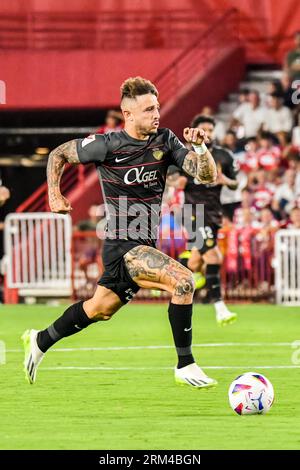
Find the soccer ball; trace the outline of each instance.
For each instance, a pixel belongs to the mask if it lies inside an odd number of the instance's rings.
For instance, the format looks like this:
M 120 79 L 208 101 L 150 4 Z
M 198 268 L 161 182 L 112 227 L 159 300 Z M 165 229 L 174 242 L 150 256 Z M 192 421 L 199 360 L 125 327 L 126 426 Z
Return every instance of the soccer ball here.
M 241 415 L 264 414 L 268 412 L 272 405 L 274 400 L 274 391 L 271 383 L 264 375 L 254 372 L 248 372 L 237 377 L 231 384 L 229 388 L 229 402 L 231 407 L 237 414 Z

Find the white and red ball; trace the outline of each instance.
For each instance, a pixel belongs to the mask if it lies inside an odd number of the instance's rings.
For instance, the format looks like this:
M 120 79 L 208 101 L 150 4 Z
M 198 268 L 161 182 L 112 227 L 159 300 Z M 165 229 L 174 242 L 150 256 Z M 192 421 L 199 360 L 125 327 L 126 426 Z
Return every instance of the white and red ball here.
M 242 415 L 264 414 L 269 411 L 274 401 L 274 391 L 271 382 L 262 374 L 254 372 L 248 372 L 237 377 L 231 384 L 229 388 L 229 402 L 231 407 L 237 414 Z

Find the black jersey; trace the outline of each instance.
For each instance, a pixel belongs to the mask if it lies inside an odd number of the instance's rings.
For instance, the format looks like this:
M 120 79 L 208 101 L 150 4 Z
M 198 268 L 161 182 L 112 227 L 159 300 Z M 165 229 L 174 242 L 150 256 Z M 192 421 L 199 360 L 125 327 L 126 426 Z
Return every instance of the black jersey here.
M 171 130 L 167 129 L 159 129 L 157 133 L 152 135 L 145 141 L 136 139 L 128 135 L 125 130 L 103 134 L 96 134 L 83 139 L 77 139 L 77 151 L 81 164 L 94 163 L 97 169 L 106 205 L 108 224 L 107 228 L 106 239 L 113 240 L 134 240 L 139 243 L 155 246 L 159 223 L 160 210 L 168 166 L 173 164 L 181 168 L 185 157 L 188 151 Z
M 214 184 L 200 184 L 197 179 L 187 175 L 188 180 L 185 189 L 185 202 L 193 205 L 200 204 L 204 204 L 204 220 L 207 225 L 213 224 L 217 225 L 221 225 L 222 210 L 221 212 L 222 206 L 220 200 L 222 185 Z M 224 175 L 231 179 L 236 180 L 237 171 L 234 159 L 230 151 L 221 147 L 213 145 L 210 151 L 216 163 L 217 167 L 219 167 Z

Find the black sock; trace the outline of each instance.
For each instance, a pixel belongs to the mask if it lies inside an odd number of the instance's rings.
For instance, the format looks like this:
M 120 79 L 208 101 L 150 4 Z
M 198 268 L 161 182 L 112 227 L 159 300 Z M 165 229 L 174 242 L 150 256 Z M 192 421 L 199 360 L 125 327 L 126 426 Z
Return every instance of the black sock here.
M 37 338 L 37 342 L 38 346 L 42 352 L 46 352 L 50 347 L 62 338 L 72 335 L 77 333 L 91 324 L 95 322 L 95 320 L 90 319 L 86 314 L 83 308 L 83 300 L 77 303 L 72 305 L 64 312 L 62 316 L 58 318 L 55 322 L 46 329 L 38 333 Z
M 206 286 L 208 293 L 208 297 L 210 301 L 210 302 L 214 303 L 219 301 L 222 300 L 221 289 L 220 274 L 220 270 L 221 266 L 218 264 L 208 264 L 206 267 Z
M 191 349 L 192 341 L 192 304 L 186 305 L 179 305 L 171 303 L 170 302 L 168 311 L 169 313 L 169 319 L 171 326 L 172 330 L 177 353 L 178 357 L 178 363 L 177 368 L 181 368 L 195 362 L 192 353 Z

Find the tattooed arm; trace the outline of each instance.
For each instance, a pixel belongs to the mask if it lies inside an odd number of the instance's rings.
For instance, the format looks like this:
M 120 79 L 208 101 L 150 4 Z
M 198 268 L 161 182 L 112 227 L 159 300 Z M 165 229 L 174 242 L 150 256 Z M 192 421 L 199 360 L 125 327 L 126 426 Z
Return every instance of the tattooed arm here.
M 68 213 L 72 209 L 68 200 L 60 193 L 60 182 L 64 169 L 65 163 L 69 163 L 75 165 L 80 163 L 76 147 L 76 140 L 72 140 L 63 144 L 51 151 L 49 155 L 47 167 L 47 175 L 48 191 L 49 203 L 51 211 L 57 213 Z
M 182 168 L 187 174 L 194 177 L 204 184 L 211 183 L 215 183 L 217 176 L 217 170 L 215 162 L 208 148 L 204 154 L 200 155 L 194 151 L 190 151 L 186 156 Z M 205 134 L 203 130 L 196 128 L 184 128 L 184 136 L 187 142 L 191 143 L 197 146 L 199 146 L 203 143 L 205 138 Z

